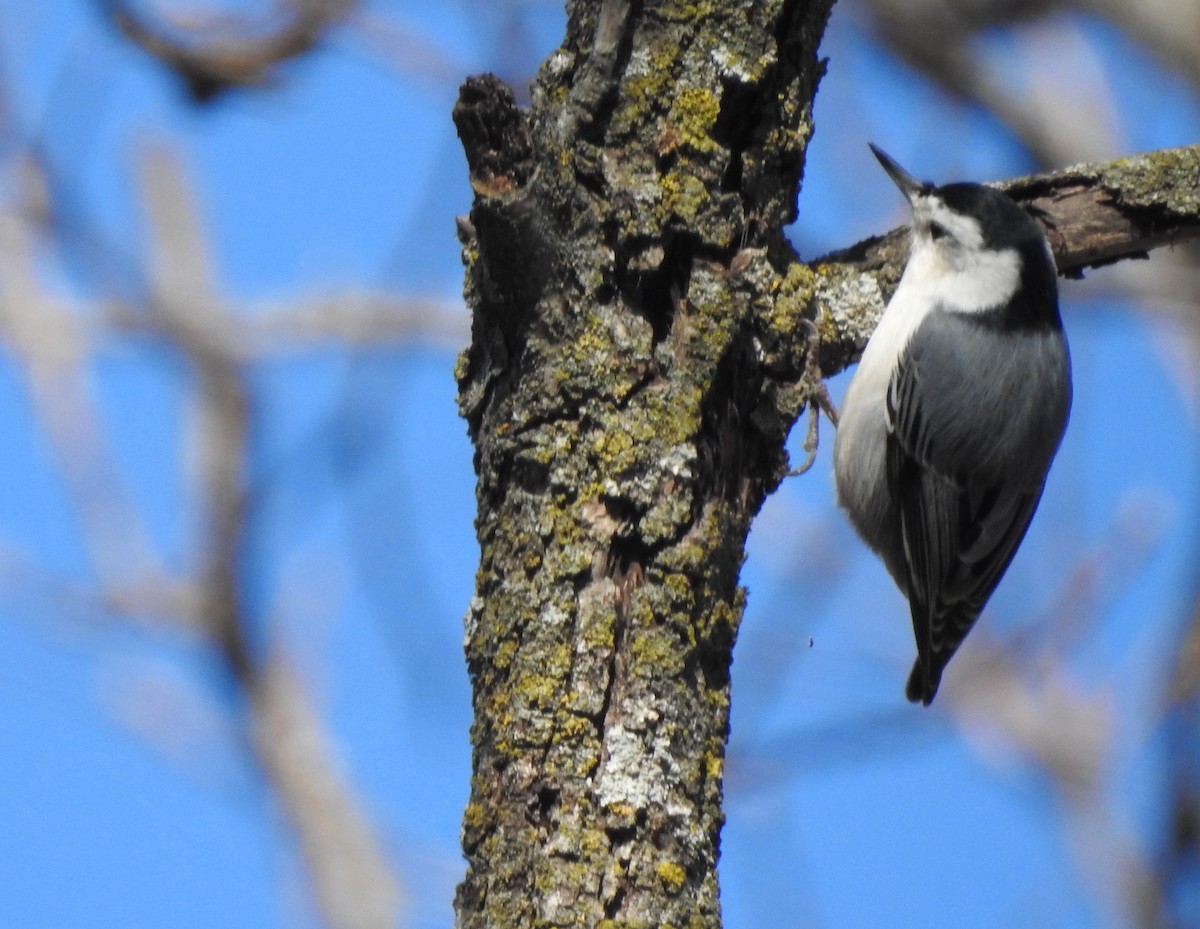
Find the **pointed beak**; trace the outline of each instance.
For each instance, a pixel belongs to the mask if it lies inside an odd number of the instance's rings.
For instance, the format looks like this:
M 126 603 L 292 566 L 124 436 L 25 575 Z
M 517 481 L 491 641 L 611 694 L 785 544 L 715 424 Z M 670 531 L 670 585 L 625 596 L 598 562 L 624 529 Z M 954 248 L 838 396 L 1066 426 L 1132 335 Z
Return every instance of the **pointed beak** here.
M 868 143 L 871 150 L 885 171 L 911 204 L 916 195 L 928 186 L 911 175 L 886 153 L 872 143 Z

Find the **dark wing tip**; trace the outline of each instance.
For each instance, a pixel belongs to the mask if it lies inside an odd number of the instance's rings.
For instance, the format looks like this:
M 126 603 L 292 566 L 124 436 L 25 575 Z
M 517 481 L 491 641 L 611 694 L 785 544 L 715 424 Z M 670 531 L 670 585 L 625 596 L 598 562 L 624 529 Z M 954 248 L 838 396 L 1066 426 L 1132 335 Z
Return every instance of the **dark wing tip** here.
M 915 661 L 907 682 L 905 691 L 906 697 L 910 702 L 919 703 L 926 707 L 931 704 L 938 690 L 940 683 L 940 672 L 932 675 L 919 658 Z

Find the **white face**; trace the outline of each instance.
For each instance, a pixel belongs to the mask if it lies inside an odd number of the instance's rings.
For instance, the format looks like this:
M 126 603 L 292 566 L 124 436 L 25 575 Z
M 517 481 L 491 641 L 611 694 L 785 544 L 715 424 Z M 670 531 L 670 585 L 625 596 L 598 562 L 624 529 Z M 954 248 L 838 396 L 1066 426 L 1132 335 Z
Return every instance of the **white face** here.
M 1020 281 L 1020 258 L 1014 249 L 995 250 L 986 248 L 980 227 L 975 219 L 950 211 L 938 197 L 919 193 L 912 199 L 912 249 L 905 275 L 931 298 L 949 310 L 961 312 L 977 312 L 993 308 L 1006 302 L 1016 290 Z

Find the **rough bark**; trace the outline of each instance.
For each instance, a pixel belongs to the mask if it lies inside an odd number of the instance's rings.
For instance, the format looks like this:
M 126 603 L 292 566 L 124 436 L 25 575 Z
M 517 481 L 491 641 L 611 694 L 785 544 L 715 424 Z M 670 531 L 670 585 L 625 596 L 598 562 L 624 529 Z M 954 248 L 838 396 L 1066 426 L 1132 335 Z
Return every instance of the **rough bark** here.
M 897 235 L 809 264 L 799 261 L 782 234 L 794 210 L 821 63 L 815 54 L 832 0 L 719 3 L 580 2 L 570 3 L 566 42 L 543 65 L 527 112 L 493 76 L 468 79 L 453 114 L 468 158 L 475 201 L 460 227 L 473 338 L 457 366 L 460 407 L 475 446 L 480 564 L 464 642 L 473 686 L 473 776 L 462 836 L 469 869 L 455 899 L 459 926 L 719 926 L 716 874 L 732 648 L 746 597 L 737 579 L 751 518 L 787 470 L 786 435 L 819 381 L 815 335 L 820 334 L 821 368 L 842 368 L 861 350 L 904 257 Z M 1061 230 L 1065 268 L 1116 257 L 1120 248 L 1084 249 L 1074 222 Z M 1140 250 L 1162 238 L 1159 214 L 1121 211 L 1122 197 L 1109 189 L 1092 204 L 1110 206 L 1147 236 Z M 1041 177 L 1020 188 L 1053 218 L 1068 188 Z M 1102 177 L 1077 168 L 1070 183 L 1094 192 Z
M 477 198 L 461 230 L 474 337 L 458 366 L 461 409 L 476 447 L 481 563 L 467 625 L 466 652 L 474 688 L 473 779 L 462 835 L 469 868 L 455 901 L 461 926 L 720 925 L 716 870 L 728 712 L 730 655 L 745 599 L 737 580 L 750 519 L 787 468 L 783 441 L 804 400 L 802 312 L 811 300 L 812 274 L 799 265 L 785 276 L 791 254 L 780 231 L 793 217 L 819 66 L 815 53 L 831 2 L 572 3 L 565 43 L 541 68 L 529 112 L 518 111 L 507 88 L 489 76 L 467 81 L 455 111 Z

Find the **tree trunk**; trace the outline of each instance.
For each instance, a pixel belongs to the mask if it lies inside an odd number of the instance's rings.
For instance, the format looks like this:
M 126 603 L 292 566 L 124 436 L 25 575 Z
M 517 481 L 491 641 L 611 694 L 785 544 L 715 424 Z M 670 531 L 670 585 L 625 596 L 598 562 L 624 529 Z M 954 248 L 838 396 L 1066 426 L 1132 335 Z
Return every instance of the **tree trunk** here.
M 800 408 L 812 275 L 794 261 L 780 229 L 793 218 L 820 64 L 815 54 L 831 2 L 641 3 L 572 2 L 565 44 L 541 67 L 529 112 L 517 110 L 511 92 L 492 76 L 468 80 L 454 112 L 476 196 L 470 219 L 460 225 L 474 338 L 457 366 L 461 406 L 477 451 L 480 563 L 465 647 L 474 689 L 473 779 L 462 835 L 469 868 L 455 901 L 460 926 L 720 925 L 717 866 L 731 655 L 745 599 L 737 580 L 750 519 L 787 468 L 783 441 Z

